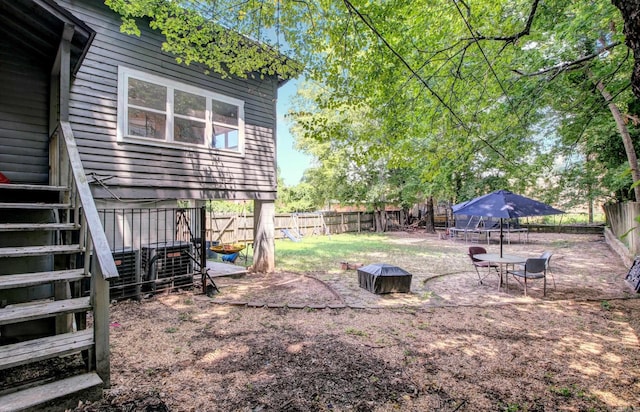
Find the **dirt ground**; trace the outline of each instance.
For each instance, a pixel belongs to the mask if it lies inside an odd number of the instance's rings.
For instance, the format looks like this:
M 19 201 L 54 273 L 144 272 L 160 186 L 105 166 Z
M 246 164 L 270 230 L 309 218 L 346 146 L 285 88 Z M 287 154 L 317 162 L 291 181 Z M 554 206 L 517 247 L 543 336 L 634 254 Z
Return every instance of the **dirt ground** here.
M 508 245 L 508 253 L 534 257 L 543 250 L 553 251 L 547 296 L 542 298 L 541 281 L 534 284 L 526 298 L 520 285 L 511 279 L 508 290 L 498 288 L 498 276 L 491 276 L 481 286 L 465 254 L 468 244 L 439 239 L 434 235 L 400 232 L 393 235 L 396 243 L 425 245 L 425 254 L 398 264 L 413 274 L 411 293 L 376 295 L 358 287 L 356 271 L 342 269 L 332 261 L 326 271 L 311 273 L 250 274 L 239 279 L 218 278 L 220 293 L 210 298 L 195 290 L 169 294 L 142 301 L 113 303 L 111 317 L 112 385 L 101 402 L 81 403 L 75 411 L 555 411 L 640 411 L 640 302 L 624 281 L 627 269 L 598 235 L 530 235 L 529 241 Z M 392 259 L 383 253 L 371 259 Z

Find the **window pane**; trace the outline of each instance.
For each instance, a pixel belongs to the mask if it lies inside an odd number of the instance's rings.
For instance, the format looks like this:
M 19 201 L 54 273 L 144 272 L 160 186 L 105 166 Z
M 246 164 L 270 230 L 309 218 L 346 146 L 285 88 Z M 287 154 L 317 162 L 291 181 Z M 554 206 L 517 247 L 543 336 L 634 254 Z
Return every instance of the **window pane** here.
M 155 113 L 137 109 L 130 109 L 128 111 L 128 135 L 137 136 L 165 140 L 165 135 L 166 115 Z
M 204 144 L 205 128 L 205 123 L 176 117 L 174 119 L 174 141 L 201 145 Z
M 166 96 L 167 92 L 166 87 L 133 78 L 128 78 L 128 103 L 133 105 L 165 111 L 166 109 Z
M 212 111 L 213 109 L 213 121 L 227 124 L 232 125 L 238 125 L 238 107 L 235 105 L 225 103 L 219 101 L 213 100 Z
M 239 141 L 239 133 L 237 129 L 234 129 L 217 125 L 214 125 L 213 147 L 220 149 L 238 149 Z
M 205 97 L 177 90 L 174 91 L 174 112 L 177 114 L 204 119 L 206 111 L 206 99 Z

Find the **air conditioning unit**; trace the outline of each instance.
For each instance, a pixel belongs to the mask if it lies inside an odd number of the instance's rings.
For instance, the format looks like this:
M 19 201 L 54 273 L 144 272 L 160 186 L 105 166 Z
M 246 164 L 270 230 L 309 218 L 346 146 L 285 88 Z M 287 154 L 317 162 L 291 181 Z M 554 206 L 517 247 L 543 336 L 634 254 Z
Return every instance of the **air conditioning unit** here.
M 117 300 L 131 298 L 139 299 L 141 290 L 140 251 L 132 248 L 123 248 L 112 251 L 113 258 L 119 273 L 119 278 L 109 281 L 110 299 Z
M 174 241 L 169 242 L 160 242 L 141 246 L 141 266 L 144 282 L 147 287 L 144 289 L 152 291 L 182 287 L 189 287 L 193 285 L 193 246 L 190 242 Z

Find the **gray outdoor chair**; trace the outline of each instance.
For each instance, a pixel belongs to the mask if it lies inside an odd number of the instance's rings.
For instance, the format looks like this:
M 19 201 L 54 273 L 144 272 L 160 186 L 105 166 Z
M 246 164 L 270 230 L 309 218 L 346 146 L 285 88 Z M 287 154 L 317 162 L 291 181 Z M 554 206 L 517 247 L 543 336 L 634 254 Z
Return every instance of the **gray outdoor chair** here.
M 540 258 L 542 258 L 546 260 L 545 268 L 547 272 L 547 275 L 550 275 L 552 279 L 554 289 L 556 288 L 554 275 L 553 274 L 550 270 L 550 262 L 552 255 L 552 253 L 548 251 L 544 251 L 541 255 Z
M 545 266 L 547 273 L 547 275 L 550 275 L 552 279 L 554 289 L 556 288 L 555 281 L 555 279 L 553 273 L 550 269 L 550 261 L 553 254 L 549 251 L 545 251 L 538 257 L 546 260 L 546 264 Z M 521 270 L 525 269 L 524 268 L 524 264 L 517 264 L 518 268 Z
M 540 258 L 530 258 L 527 259 L 523 270 L 507 270 L 507 275 L 510 274 L 520 283 L 524 283 L 524 295 L 527 296 L 527 279 L 543 279 L 543 296 L 546 296 L 546 283 L 547 265 L 548 259 Z M 524 282 L 519 282 L 521 277 Z

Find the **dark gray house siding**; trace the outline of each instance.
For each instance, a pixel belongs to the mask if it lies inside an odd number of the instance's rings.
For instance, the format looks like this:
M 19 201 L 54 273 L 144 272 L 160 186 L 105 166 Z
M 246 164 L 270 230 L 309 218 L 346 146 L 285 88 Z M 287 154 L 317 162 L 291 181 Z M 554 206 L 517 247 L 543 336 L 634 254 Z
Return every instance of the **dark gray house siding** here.
M 3 80 L 0 84 L 0 161 L 0 171 L 15 183 L 48 184 L 48 97 L 50 72 L 51 66 L 47 67 L 48 59 L 44 64 L 39 55 L 26 49 L 6 31 L 12 28 L 0 23 L 0 76 Z
M 275 105 L 278 83 L 277 78 L 255 79 L 220 78 L 217 74 L 205 75 L 203 67 L 179 65 L 172 56 L 161 52 L 162 36 L 146 28 L 140 38 L 123 34 L 119 32 L 120 17 L 98 1 L 56 1 L 96 31 L 96 35 L 81 67 L 73 81 L 70 105 L 70 118 L 85 170 L 94 183 L 92 187 L 96 198 L 157 199 L 253 199 L 274 200 L 276 191 L 275 150 Z M 200 148 L 163 147 L 117 140 L 118 111 L 118 70 L 120 66 L 161 77 L 244 101 L 245 141 L 243 154 Z

